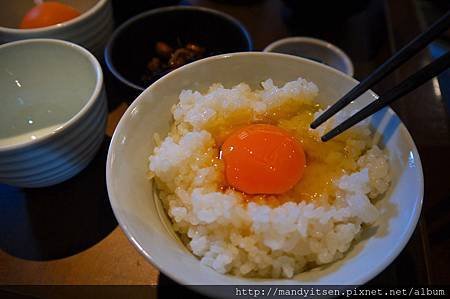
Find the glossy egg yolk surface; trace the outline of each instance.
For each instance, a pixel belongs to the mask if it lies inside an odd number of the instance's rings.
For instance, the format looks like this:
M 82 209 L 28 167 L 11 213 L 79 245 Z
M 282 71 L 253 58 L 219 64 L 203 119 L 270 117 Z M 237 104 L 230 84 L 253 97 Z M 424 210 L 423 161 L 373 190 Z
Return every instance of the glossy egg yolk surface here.
M 21 23 L 19 27 L 21 29 L 29 29 L 36 28 L 45 27 L 53 25 L 67 21 L 79 16 L 80 14 L 77 10 L 68 5 L 57 2 L 44 2 L 38 5 L 37 5 L 30 10 L 23 18 Z
M 291 189 L 302 177 L 305 167 L 305 153 L 300 143 L 290 134 L 285 130 L 273 125 L 263 124 L 253 124 L 234 131 L 225 141 L 222 146 L 222 156 L 225 166 L 225 176 L 228 185 L 238 190 L 248 194 L 281 194 Z

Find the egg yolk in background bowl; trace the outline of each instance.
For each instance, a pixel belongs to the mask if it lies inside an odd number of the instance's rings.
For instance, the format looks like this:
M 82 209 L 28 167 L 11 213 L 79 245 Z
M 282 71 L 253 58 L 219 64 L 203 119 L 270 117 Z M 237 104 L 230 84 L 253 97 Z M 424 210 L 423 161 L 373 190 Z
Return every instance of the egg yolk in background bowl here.
M 23 18 L 21 23 L 19 27 L 21 29 L 29 29 L 45 27 L 61 23 L 70 20 L 79 16 L 80 12 L 68 5 L 57 2 L 44 2 L 37 5 L 27 12 Z

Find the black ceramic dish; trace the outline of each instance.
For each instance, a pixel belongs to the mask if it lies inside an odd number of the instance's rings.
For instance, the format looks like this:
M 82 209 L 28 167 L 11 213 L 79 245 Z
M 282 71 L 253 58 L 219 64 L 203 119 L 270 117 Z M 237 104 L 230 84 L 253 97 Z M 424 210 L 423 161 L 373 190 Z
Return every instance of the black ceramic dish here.
M 121 24 L 132 17 L 138 14 L 148 10 L 166 6 L 170 6 L 178 4 L 181 0 L 126 0 L 128 1 L 120 0 L 112 0 L 113 7 L 114 19 L 116 26 Z
M 162 41 L 176 47 L 177 44 L 194 43 L 200 45 L 206 49 L 205 57 L 224 53 L 252 51 L 252 41 L 247 31 L 238 21 L 226 14 L 206 8 L 186 6 L 171 6 L 145 12 L 132 18 L 120 26 L 114 33 L 105 49 L 105 60 L 107 66 L 115 78 L 136 91 L 141 92 L 148 86 L 141 79 L 149 60 L 156 55 L 154 49 L 156 42 Z

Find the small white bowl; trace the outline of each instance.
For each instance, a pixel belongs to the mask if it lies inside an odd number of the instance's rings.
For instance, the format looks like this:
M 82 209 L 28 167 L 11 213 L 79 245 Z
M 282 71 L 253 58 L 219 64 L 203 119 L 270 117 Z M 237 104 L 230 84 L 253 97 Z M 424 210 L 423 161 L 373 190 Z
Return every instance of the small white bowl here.
M 98 57 L 102 57 L 103 53 L 103 49 L 113 31 L 113 21 L 112 8 L 110 0 L 72 0 L 62 1 L 66 4 L 70 5 L 79 11 L 81 15 L 69 21 L 47 27 L 32 29 L 19 29 L 18 26 L 26 12 L 34 6 L 33 0 L 15 0 L 13 1 L 4 1 L 0 14 L 0 44 L 18 40 L 34 38 L 52 38 L 66 40 L 81 45 L 93 53 Z
M 372 228 L 364 232 L 360 241 L 356 242 L 345 258 L 332 264 L 299 274 L 292 279 L 250 279 L 220 274 L 200 263 L 177 238 L 151 184 L 147 178 L 148 158 L 155 145 L 153 137 L 155 132 L 164 137 L 168 132 L 172 121 L 171 108 L 177 102 L 180 91 L 184 89 L 205 90 L 210 85 L 221 81 L 227 88 L 242 82 L 246 82 L 256 89 L 261 81 L 272 78 L 276 84 L 294 80 L 300 76 L 316 83 L 320 90 L 317 101 L 323 105 L 331 104 L 356 85 L 357 81 L 336 70 L 319 63 L 289 55 L 259 52 L 222 55 L 201 60 L 180 68 L 163 77 L 145 90 L 130 106 L 118 124 L 110 145 L 107 162 L 107 184 L 110 201 L 116 217 L 123 230 L 137 250 L 169 277 L 181 284 L 190 285 L 280 285 L 291 284 L 360 285 L 372 279 L 393 261 L 406 244 L 414 230 L 421 211 L 423 192 L 423 176 L 419 155 L 410 135 L 393 110 L 385 109 L 372 118 L 371 122 L 377 132 L 381 134 L 385 147 L 389 150 L 393 180 L 389 192 L 376 204 L 382 212 L 382 216 Z M 369 91 L 352 104 L 350 109 L 359 108 L 376 99 L 376 95 Z M 228 294 L 220 293 L 221 289 L 205 288 L 197 289 L 215 297 L 233 297 Z
M 263 51 L 266 52 L 270 52 L 293 55 L 312 60 L 325 64 L 342 72 L 350 76 L 354 76 L 354 68 L 351 60 L 345 52 L 336 46 L 328 42 L 319 39 L 307 37 L 291 37 L 278 40 L 268 45 Z
M 95 57 L 82 47 L 65 41 L 46 39 L 31 39 L 22 41 L 13 42 L 0 46 L 0 130 L 0 182 L 21 187 L 40 187 L 52 185 L 64 181 L 81 171 L 92 159 L 103 141 L 107 114 L 107 106 L 101 67 Z

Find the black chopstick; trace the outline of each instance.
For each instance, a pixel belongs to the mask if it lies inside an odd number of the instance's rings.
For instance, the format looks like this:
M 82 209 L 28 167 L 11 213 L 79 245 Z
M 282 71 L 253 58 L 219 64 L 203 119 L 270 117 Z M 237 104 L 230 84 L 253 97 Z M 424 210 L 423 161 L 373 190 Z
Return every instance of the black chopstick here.
M 315 129 L 335 114 L 378 82 L 383 78 L 389 74 L 399 66 L 418 52 L 434 39 L 449 28 L 450 24 L 450 9 L 449 11 L 424 32 L 418 36 L 391 57 L 383 64 L 379 67 L 369 76 L 352 89 L 338 101 L 330 107 L 310 124 L 311 128 Z
M 322 137 L 322 141 L 327 141 L 341 133 L 364 119 L 380 110 L 400 97 L 410 92 L 426 82 L 427 81 L 440 73 L 450 67 L 450 51 L 449 51 L 428 65 L 399 84 L 355 114 L 327 133 Z

